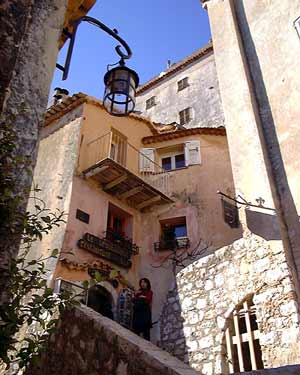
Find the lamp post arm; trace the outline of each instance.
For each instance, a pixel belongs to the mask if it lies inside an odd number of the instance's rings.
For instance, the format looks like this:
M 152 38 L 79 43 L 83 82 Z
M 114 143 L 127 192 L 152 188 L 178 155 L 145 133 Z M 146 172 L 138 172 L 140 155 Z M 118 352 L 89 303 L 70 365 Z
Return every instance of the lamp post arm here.
M 87 22 L 98 27 L 104 31 L 118 41 L 121 45 L 116 46 L 115 49 L 118 54 L 121 58 L 121 60 L 128 59 L 132 57 L 132 52 L 130 48 L 126 42 L 119 36 L 117 30 L 112 30 L 104 24 L 98 20 L 92 17 L 85 16 L 78 20 L 74 27 L 72 34 L 69 34 L 70 41 L 64 66 L 56 63 L 56 67 L 62 71 L 63 71 L 63 75 L 62 80 L 66 80 L 68 76 L 72 54 L 78 27 L 81 22 Z M 126 54 L 121 50 L 122 46 L 126 50 Z

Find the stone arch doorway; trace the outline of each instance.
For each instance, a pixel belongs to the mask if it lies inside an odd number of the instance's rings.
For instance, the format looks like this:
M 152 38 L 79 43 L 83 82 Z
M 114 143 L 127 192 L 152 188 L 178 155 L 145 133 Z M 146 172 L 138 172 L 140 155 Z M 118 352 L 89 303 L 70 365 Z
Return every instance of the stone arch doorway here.
M 226 323 L 223 348 L 224 348 L 223 358 L 224 368 L 223 370 L 225 374 L 263 369 L 264 367 L 262 357 L 262 353 L 259 340 L 260 334 L 258 327 L 256 315 L 256 307 L 253 302 L 253 294 L 237 305 L 228 318 Z
M 113 312 L 114 304 L 113 298 L 109 291 L 104 287 L 101 285 L 96 285 L 89 289 L 87 306 L 91 307 L 92 309 L 100 314 L 113 320 L 114 316 Z

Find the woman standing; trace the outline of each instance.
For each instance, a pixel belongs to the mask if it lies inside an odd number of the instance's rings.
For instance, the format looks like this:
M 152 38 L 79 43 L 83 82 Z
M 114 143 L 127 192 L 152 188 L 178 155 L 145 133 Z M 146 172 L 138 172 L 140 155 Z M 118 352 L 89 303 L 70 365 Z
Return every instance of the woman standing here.
M 146 278 L 142 278 L 139 283 L 140 289 L 135 295 L 133 299 L 134 304 L 133 311 L 133 331 L 138 335 L 142 334 L 145 340 L 150 341 L 150 328 L 152 328 L 152 317 L 151 310 L 153 293 L 151 289 L 150 281 Z

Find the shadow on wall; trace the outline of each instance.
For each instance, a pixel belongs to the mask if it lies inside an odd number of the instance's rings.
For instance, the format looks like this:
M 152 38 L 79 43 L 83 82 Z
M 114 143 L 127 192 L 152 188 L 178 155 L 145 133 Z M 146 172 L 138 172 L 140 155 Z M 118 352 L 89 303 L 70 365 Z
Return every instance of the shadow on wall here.
M 267 240 L 280 240 L 281 236 L 279 227 L 278 218 L 275 214 L 273 215 L 268 214 L 260 212 L 245 209 L 246 214 L 247 226 L 251 232 Z
M 188 355 L 188 349 L 185 337 L 188 333 L 184 331 L 183 324 L 184 320 L 182 312 L 182 308 L 180 303 L 179 298 L 177 287 L 177 282 L 175 281 L 173 285 L 167 294 L 166 301 L 163 307 L 160 320 L 161 333 L 161 337 L 160 344 L 161 348 L 187 364 L 189 364 Z

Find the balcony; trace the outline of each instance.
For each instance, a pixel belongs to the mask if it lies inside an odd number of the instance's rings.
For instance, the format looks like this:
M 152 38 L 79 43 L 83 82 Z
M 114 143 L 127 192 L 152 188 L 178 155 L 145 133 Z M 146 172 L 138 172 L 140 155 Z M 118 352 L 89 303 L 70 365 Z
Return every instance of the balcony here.
M 146 155 L 142 153 L 129 143 L 127 141 L 125 137 L 116 132 L 112 131 L 88 143 L 87 148 L 87 156 L 81 172 L 84 177 L 90 178 L 99 183 L 103 190 L 111 195 L 115 195 L 118 199 L 126 201 L 129 205 L 139 210 L 155 205 L 171 203 L 169 183 L 170 177 L 169 173 L 163 169 Z
M 175 251 L 179 249 L 188 249 L 190 246 L 190 242 L 188 237 L 181 237 L 183 238 L 179 238 L 171 240 L 163 240 L 154 243 L 154 248 L 155 252 L 166 251 Z
M 100 257 L 108 260 L 115 264 L 125 268 L 130 268 L 132 264 L 131 259 L 132 255 L 137 255 L 139 251 L 139 247 L 131 241 L 132 240 L 125 237 L 121 234 L 114 232 L 111 230 L 107 230 L 104 237 L 98 237 L 93 235 L 89 233 L 85 233 L 82 239 L 78 240 L 78 247 L 82 249 L 86 250 Z

